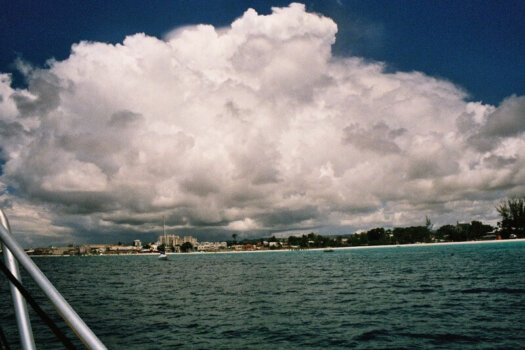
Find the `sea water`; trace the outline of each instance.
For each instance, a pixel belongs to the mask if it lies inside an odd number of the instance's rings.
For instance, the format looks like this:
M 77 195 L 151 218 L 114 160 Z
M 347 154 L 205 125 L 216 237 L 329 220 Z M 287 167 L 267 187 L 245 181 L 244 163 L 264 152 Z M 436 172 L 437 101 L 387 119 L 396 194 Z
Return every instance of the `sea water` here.
M 109 349 L 310 349 L 333 348 L 382 349 L 402 348 L 407 349 L 517 349 L 525 347 L 525 242 L 505 242 L 501 243 L 466 245 L 415 246 L 339 250 L 329 253 L 321 251 L 213 254 L 172 254 L 169 261 L 159 261 L 156 256 L 107 256 L 34 258 L 35 261 Z M 7 282 L 0 279 L 0 325 L 14 349 L 19 347 Z M 60 349 L 61 345 L 34 313 L 30 312 L 38 349 Z M 34 285 L 24 276 L 24 283 L 55 320 L 60 321 L 53 309 Z M 68 330 L 62 321 L 60 328 Z

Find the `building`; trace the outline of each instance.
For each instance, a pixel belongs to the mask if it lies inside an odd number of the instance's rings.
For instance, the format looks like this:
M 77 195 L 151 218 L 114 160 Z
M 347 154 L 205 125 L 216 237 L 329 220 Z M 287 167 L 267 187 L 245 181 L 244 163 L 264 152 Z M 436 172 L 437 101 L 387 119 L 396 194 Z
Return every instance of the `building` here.
M 184 236 L 182 239 L 180 236 L 176 235 L 163 235 L 159 236 L 158 241 L 159 245 L 164 244 L 169 247 L 174 246 L 174 247 L 179 246 L 180 246 L 185 243 L 190 243 L 195 247 L 198 243 L 197 239 L 191 236 Z
M 184 236 L 183 243 L 188 243 L 192 244 L 192 246 L 196 247 L 198 243 L 197 239 L 191 236 Z
M 218 251 L 222 249 L 227 249 L 227 242 L 201 242 L 196 245 L 196 249 L 199 251 L 209 252 L 213 252 Z
M 162 244 L 166 245 L 167 246 L 173 246 L 182 245 L 183 241 L 178 235 L 160 235 L 158 239 L 159 245 Z
M 103 253 L 107 250 L 108 245 L 104 244 L 90 244 L 88 245 L 89 249 L 89 253 L 92 254 L 98 254 L 96 255 Z

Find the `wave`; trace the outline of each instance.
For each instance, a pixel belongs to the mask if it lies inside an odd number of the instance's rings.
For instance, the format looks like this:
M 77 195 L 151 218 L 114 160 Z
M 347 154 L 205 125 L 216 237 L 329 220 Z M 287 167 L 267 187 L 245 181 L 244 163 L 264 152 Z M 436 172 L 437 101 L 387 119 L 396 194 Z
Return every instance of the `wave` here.
M 469 289 L 461 290 L 461 293 L 467 294 L 488 293 L 496 293 L 517 294 L 525 294 L 525 289 L 505 288 L 471 288 L 473 289 Z

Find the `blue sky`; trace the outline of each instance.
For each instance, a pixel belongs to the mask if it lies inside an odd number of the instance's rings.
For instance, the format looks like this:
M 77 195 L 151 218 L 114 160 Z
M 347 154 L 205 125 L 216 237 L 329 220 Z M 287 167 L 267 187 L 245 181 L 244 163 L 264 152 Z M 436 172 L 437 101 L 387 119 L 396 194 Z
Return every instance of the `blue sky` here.
M 466 89 L 470 94 L 470 99 L 498 105 L 504 97 L 514 94 L 521 95 L 525 92 L 525 23 L 525 1 L 471 1 L 383 1 L 323 1 L 307 1 L 307 9 L 323 14 L 335 20 L 339 29 L 333 50 L 336 55 L 355 55 L 386 62 L 391 70 L 416 71 L 450 80 Z M 251 6 L 263 15 L 269 13 L 272 6 L 285 6 L 291 1 L 213 1 L 205 0 L 185 1 L 93 1 L 21 1 L 5 1 L 0 16 L 0 71 L 13 72 L 12 63 L 16 57 L 21 57 L 34 64 L 41 65 L 51 57 L 61 60 L 69 56 L 71 44 L 84 40 L 118 43 L 127 35 L 140 32 L 159 37 L 175 27 L 189 24 L 208 23 L 217 26 L 227 25 Z
M 497 224 L 496 206 L 502 199 L 525 194 L 525 54 L 523 45 L 525 8 L 524 1 L 310 1 L 305 4 L 261 1 L 19 1 L 4 2 L 0 17 L 0 206 L 6 208 L 14 229 L 27 245 L 150 239 L 159 233 L 163 216 L 170 233 L 192 234 L 201 239 L 228 239 L 234 231 L 241 237 L 298 232 L 349 233 L 370 228 L 421 225 L 428 216 L 436 226 L 473 220 Z

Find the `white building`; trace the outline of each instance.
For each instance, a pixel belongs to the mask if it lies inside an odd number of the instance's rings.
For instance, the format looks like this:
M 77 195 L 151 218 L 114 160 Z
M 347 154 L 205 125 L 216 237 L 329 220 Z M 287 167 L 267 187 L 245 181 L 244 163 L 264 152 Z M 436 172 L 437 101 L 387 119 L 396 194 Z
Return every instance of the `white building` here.
M 217 251 L 221 249 L 226 249 L 227 247 L 227 242 L 201 242 L 196 245 L 198 251 Z
M 164 244 L 168 246 L 175 246 L 180 245 L 184 242 L 183 241 L 178 235 L 161 235 L 158 240 L 159 244 Z
M 185 243 L 190 243 L 195 247 L 198 243 L 197 239 L 191 236 L 184 236 L 182 239 L 180 236 L 176 235 L 163 235 L 159 236 L 158 241 L 159 245 L 164 244 L 168 246 L 179 246 Z

